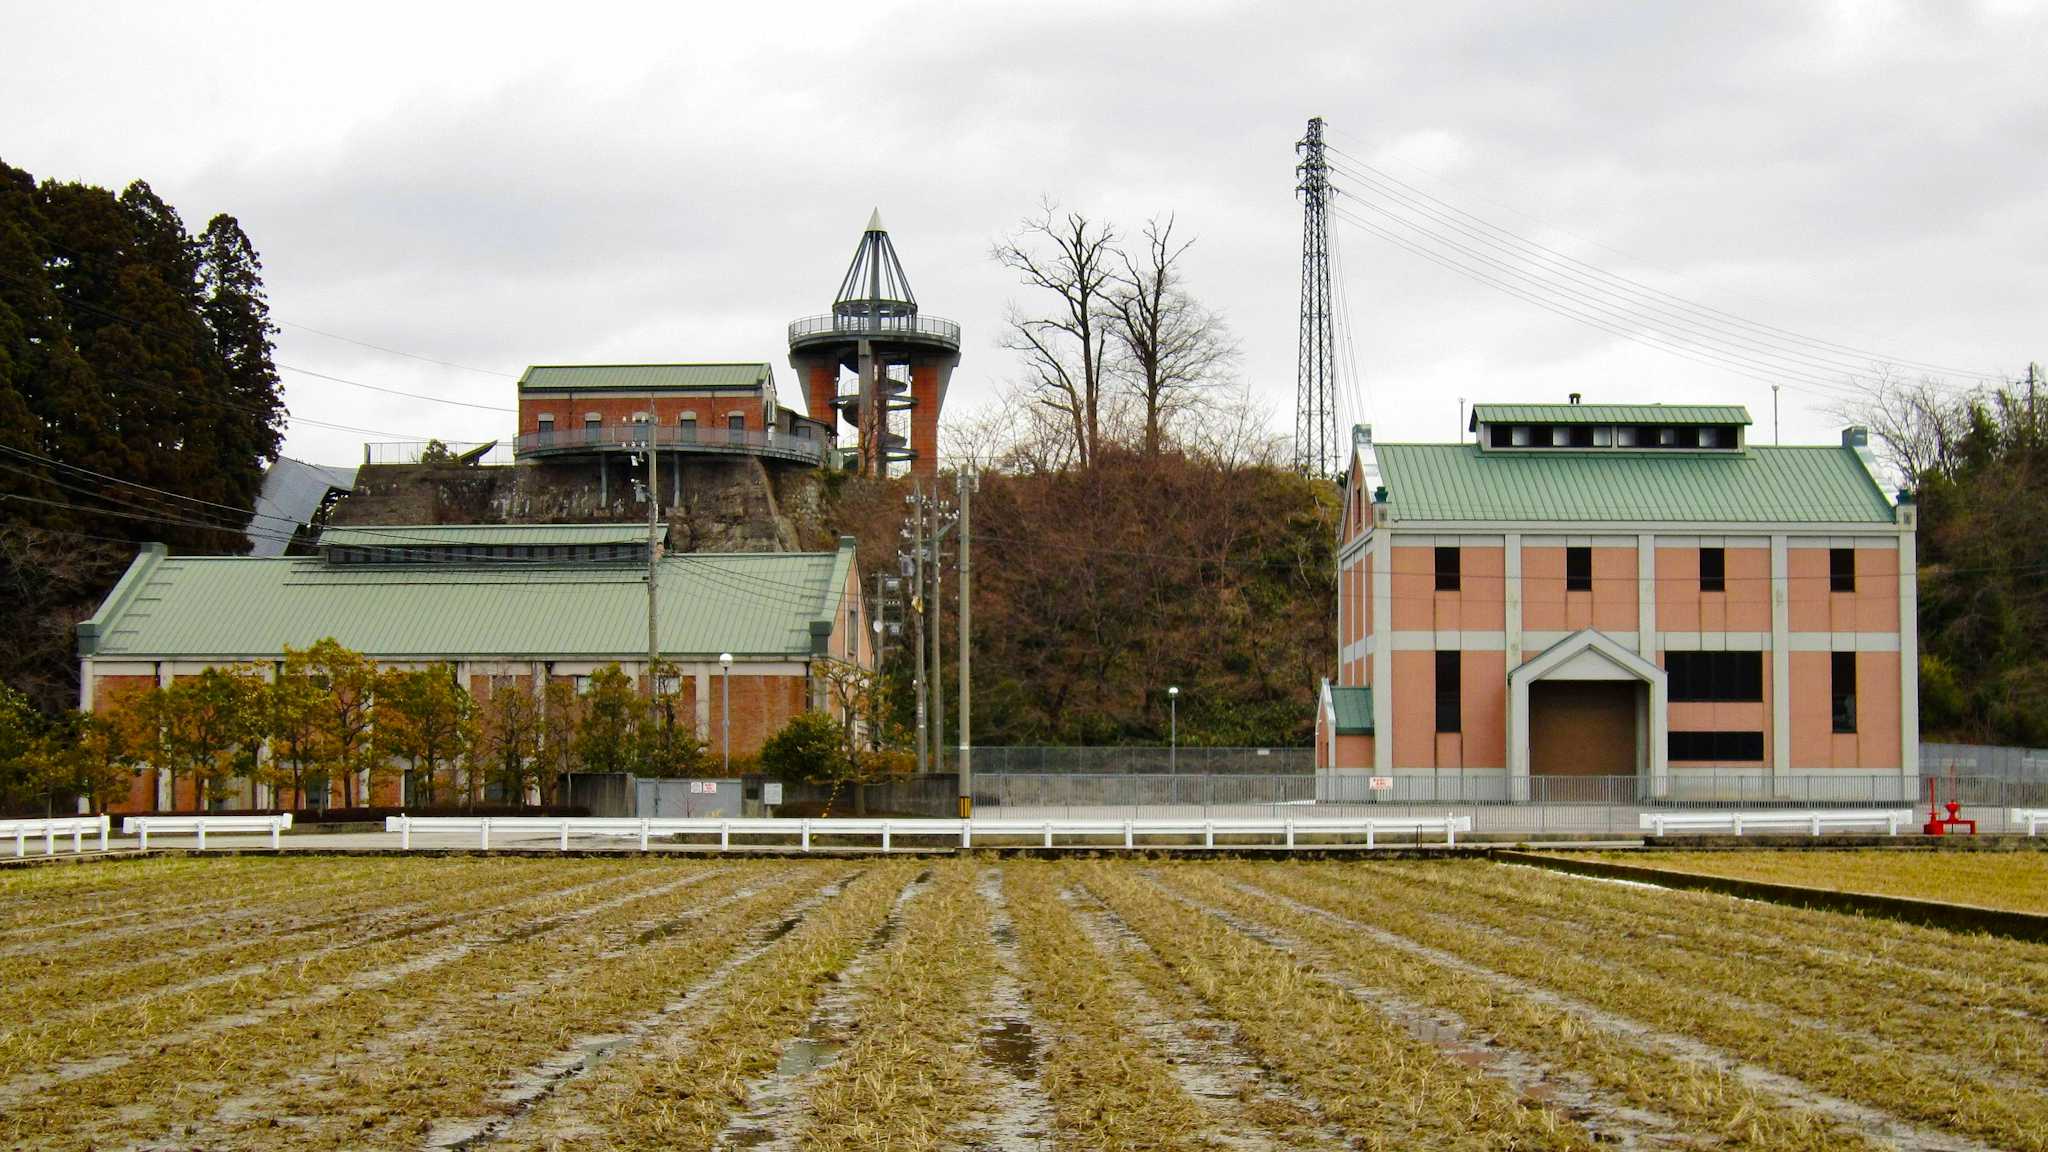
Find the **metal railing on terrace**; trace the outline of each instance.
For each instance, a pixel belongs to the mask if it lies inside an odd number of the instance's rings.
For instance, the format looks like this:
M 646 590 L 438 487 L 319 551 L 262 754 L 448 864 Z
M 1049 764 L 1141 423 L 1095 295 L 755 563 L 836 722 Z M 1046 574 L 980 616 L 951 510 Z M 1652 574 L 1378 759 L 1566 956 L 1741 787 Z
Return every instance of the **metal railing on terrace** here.
M 826 314 L 801 318 L 788 326 L 788 339 L 792 346 L 808 341 L 842 336 L 853 337 L 878 334 L 916 339 L 933 340 L 958 348 L 961 328 L 957 322 L 937 317 L 921 315 L 872 317 Z
M 403 441 L 399 442 L 369 442 L 364 444 L 364 465 L 390 465 L 419 464 L 433 441 Z M 445 441 L 438 444 L 451 458 L 459 458 L 489 445 L 489 450 L 470 462 L 478 464 L 497 465 L 512 463 L 513 450 L 510 444 L 502 441 L 474 442 Z
M 829 446 L 825 441 L 774 431 L 735 430 L 730 428 L 640 424 L 574 427 L 520 434 L 516 442 L 517 456 L 646 450 L 651 438 L 655 446 L 665 451 L 759 455 L 816 465 L 824 461 Z

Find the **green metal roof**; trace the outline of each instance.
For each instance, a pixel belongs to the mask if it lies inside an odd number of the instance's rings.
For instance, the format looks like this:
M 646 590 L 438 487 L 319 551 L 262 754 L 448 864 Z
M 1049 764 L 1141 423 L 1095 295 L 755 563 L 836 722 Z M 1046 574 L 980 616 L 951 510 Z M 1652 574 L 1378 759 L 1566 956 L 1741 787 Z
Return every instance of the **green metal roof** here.
M 1481 423 L 1565 424 L 1720 425 L 1750 425 L 1752 421 L 1745 407 L 1738 405 L 1589 404 L 1476 404 L 1467 430 Z
M 1368 687 L 1334 687 L 1330 688 L 1336 730 L 1339 735 L 1356 734 L 1370 734 L 1374 732 L 1372 689 Z
M 1893 507 L 1852 448 L 1825 446 L 1752 446 L 1744 451 L 1688 452 L 1599 449 L 1534 452 L 1484 452 L 1471 444 L 1382 444 L 1376 449 L 1381 475 L 1397 518 L 1412 520 L 1513 521 L 1893 522 Z
M 647 625 L 644 570 L 505 562 L 413 568 L 338 566 L 309 558 L 170 557 L 154 544 L 145 548 L 92 619 L 79 627 L 81 654 L 105 658 L 272 659 L 328 636 L 381 660 L 460 658 L 620 659 L 646 653 Z M 831 632 L 854 560 L 850 540 L 835 553 L 675 554 L 659 561 L 658 634 L 663 652 L 687 659 L 721 653 L 794 659 L 810 655 L 817 631 Z
M 646 523 L 614 524 L 532 525 L 353 525 L 329 527 L 319 537 L 320 546 L 382 547 L 417 546 L 542 546 L 620 544 L 644 544 L 649 534 Z
M 772 386 L 773 370 L 767 363 L 706 363 L 698 364 L 535 365 L 528 368 L 518 383 L 519 391 L 636 391 L 749 389 Z

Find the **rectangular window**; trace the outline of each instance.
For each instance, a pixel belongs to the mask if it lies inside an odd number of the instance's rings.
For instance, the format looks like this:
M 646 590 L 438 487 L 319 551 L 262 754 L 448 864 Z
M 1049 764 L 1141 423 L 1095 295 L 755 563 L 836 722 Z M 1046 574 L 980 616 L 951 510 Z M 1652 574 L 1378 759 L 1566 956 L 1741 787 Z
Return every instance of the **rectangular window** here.
M 731 432 L 742 432 L 746 431 L 745 416 L 738 414 L 733 414 L 728 417 L 728 427 Z
M 1763 734 L 1759 731 L 1671 731 L 1666 740 L 1669 761 L 1761 762 L 1763 758 Z
M 680 678 L 672 675 L 662 675 L 655 678 L 655 693 L 662 696 L 673 696 L 680 692 Z
M 1833 732 L 1848 734 L 1857 732 L 1856 697 L 1857 688 L 1856 657 L 1855 652 L 1832 652 L 1831 657 L 1831 707 Z
M 1615 439 L 1615 429 L 1611 426 L 1595 426 L 1592 430 L 1592 445 L 1596 447 L 1610 447 L 1614 445 Z
M 1522 425 L 1517 425 L 1510 428 L 1510 445 L 1516 447 L 1526 447 L 1532 444 L 1532 430 L 1530 426 Z
M 593 414 L 585 416 L 584 426 L 587 432 L 597 432 L 601 427 L 601 417 Z
M 684 413 L 680 419 L 681 437 L 686 440 L 695 440 L 697 431 L 697 416 L 693 413 Z
M 1616 447 L 1638 447 L 1641 440 L 1640 429 L 1634 426 L 1618 426 L 1615 431 L 1616 435 Z
M 1461 559 L 1460 548 L 1453 546 L 1439 546 L 1434 549 L 1434 560 L 1435 590 L 1440 591 L 1458 591 L 1461 586 Z
M 554 431 L 555 420 L 553 414 L 539 414 L 537 421 L 537 429 L 540 433 L 549 434 Z
M 1666 654 L 1668 697 L 1671 702 L 1760 702 L 1762 698 L 1762 653 L 1755 651 L 1718 652 L 1670 651 Z
M 574 690 L 577 695 L 586 695 L 591 689 L 591 677 L 587 675 L 578 675 L 573 677 Z
M 1830 591 L 1835 592 L 1855 592 L 1855 582 L 1854 548 L 1830 548 Z
M 1503 424 L 1492 424 L 1487 426 L 1490 445 L 1495 448 L 1513 447 L 1513 430 L 1511 426 Z
M 1567 547 L 1566 552 L 1566 583 L 1567 591 L 1592 591 L 1591 547 Z
M 1461 731 L 1461 653 L 1455 650 L 1435 652 L 1435 699 L 1436 731 L 1440 733 L 1456 733 Z
M 1700 548 L 1699 553 L 1700 588 L 1701 592 L 1725 592 L 1725 551 L 1721 548 Z

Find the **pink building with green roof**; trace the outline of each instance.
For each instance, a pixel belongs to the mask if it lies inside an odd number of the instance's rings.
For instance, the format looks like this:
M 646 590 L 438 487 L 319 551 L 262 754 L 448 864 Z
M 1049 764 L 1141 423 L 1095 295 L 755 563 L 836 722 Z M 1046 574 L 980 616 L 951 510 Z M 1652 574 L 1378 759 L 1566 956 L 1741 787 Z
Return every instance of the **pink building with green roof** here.
M 1839 445 L 1780 446 L 1749 443 L 1749 414 L 1737 406 L 1478 404 L 1461 444 L 1375 444 L 1369 426 L 1356 427 L 1338 542 L 1338 675 L 1318 693 L 1317 766 L 1349 796 L 1348 776 L 1393 777 L 1397 795 L 1454 799 L 1723 795 L 1906 799 L 1916 786 L 1918 741 L 1914 503 L 1885 491 L 1861 428 L 1845 429 Z

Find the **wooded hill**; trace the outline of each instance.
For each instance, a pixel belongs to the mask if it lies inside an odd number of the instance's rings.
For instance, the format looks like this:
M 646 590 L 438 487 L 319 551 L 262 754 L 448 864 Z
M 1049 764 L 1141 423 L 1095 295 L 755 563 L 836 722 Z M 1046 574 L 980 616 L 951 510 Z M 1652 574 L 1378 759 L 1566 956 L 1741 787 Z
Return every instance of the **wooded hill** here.
M 1189 746 L 1297 746 L 1311 742 L 1315 685 L 1334 668 L 1334 524 L 1338 514 L 1336 487 L 1265 465 L 1233 465 L 1175 452 L 1154 455 L 1106 447 L 1087 468 L 981 473 L 972 507 L 974 740 L 982 745 L 1165 744 L 1169 736 L 1168 686 L 1179 686 L 1179 740 Z M 910 483 L 846 479 L 836 495 L 841 528 L 859 537 L 865 567 L 894 566 Z M 957 553 L 947 540 L 942 643 L 949 731 L 957 731 L 956 651 Z M 907 728 L 913 717 L 907 633 L 888 660 L 896 720 Z M 950 502 L 952 476 L 941 481 Z

